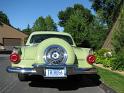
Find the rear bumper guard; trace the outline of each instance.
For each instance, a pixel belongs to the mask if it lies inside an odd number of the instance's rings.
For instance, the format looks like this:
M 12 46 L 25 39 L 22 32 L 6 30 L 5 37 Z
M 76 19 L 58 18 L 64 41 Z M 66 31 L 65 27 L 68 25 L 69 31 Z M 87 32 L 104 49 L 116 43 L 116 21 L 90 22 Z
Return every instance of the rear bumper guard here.
M 12 73 L 16 73 L 29 74 L 36 74 L 36 70 L 32 68 L 25 68 L 13 67 L 7 67 L 7 72 Z

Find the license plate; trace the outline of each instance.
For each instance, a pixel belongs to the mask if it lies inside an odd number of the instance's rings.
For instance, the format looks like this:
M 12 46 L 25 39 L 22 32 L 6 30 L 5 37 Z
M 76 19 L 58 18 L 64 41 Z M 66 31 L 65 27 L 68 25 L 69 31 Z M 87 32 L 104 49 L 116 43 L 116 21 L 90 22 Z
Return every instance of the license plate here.
M 66 77 L 66 69 L 46 69 L 45 72 L 45 77 Z

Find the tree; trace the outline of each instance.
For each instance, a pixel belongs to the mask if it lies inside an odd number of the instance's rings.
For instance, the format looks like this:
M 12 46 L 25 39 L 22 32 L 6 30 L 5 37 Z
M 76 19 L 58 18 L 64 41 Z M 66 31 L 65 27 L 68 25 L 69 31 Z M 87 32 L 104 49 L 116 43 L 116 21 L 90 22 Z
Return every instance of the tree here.
M 65 11 L 61 11 L 59 12 L 58 17 L 60 21 L 59 20 L 59 25 L 62 27 L 64 27 L 67 21 L 70 17 L 73 12 L 73 8 L 71 7 L 67 7 Z
M 52 16 L 46 16 L 48 17 L 44 18 L 42 16 L 37 19 L 36 20 L 32 28 L 33 28 L 34 31 L 57 31 L 57 27 L 55 23 L 51 17 Z
M 64 27 L 64 32 L 70 33 L 74 39 L 77 45 L 80 45 L 82 47 L 91 47 L 95 49 L 99 49 L 102 45 L 106 37 L 107 32 L 107 28 L 106 25 L 100 22 L 100 19 L 96 18 L 96 16 L 92 15 L 90 11 L 91 10 L 89 10 L 85 8 L 81 5 L 80 4 L 76 4 L 72 7 L 67 7 L 64 11 L 60 11 L 58 16 L 60 20 L 59 23 L 60 26 Z
M 87 22 L 91 22 L 93 17 L 88 9 L 84 8 L 83 5 L 79 4 L 76 4 L 72 7 L 67 7 L 66 10 L 62 11 L 59 12 L 58 17 L 60 21 L 59 20 L 59 25 L 63 27 L 65 27 L 68 20 L 70 19 L 71 15 L 73 15 L 77 13 L 79 13 L 77 14 L 81 13 L 83 18 L 87 19 Z
M 21 31 L 28 35 L 30 35 L 32 31 L 32 29 L 31 29 L 29 24 L 28 24 L 26 29 L 24 29 Z
M 45 18 L 46 28 L 47 26 L 47 31 L 57 31 L 57 27 L 52 18 L 50 17 L 52 16 L 48 16 Z
M 123 8 L 121 10 L 119 18 L 117 21 L 117 25 L 118 23 L 117 27 L 115 24 L 115 28 L 114 30 L 113 28 L 114 32 L 112 40 L 112 44 L 116 53 L 120 52 L 123 48 L 124 50 L 124 5 Z
M 107 36 L 108 32 L 108 27 L 105 25 L 100 23 L 100 20 L 98 18 L 94 17 L 94 21 L 89 25 L 88 30 L 87 41 L 89 41 L 90 47 L 94 48 L 92 49 L 97 49 L 97 50 L 101 48 Z
M 21 31 L 21 29 L 19 28 L 15 28 L 16 30 Z
M 33 30 L 36 31 L 46 31 L 47 29 L 46 22 L 45 24 L 45 19 L 41 16 L 37 19 L 36 20 L 33 26 Z
M 82 42 L 86 39 L 87 33 L 88 33 L 87 28 L 89 24 L 90 23 L 86 21 L 88 20 L 83 17 L 83 13 L 80 12 L 82 11 L 76 11 L 76 13 L 70 16 L 70 18 L 67 22 L 64 28 L 64 31 L 69 33 L 73 36 L 76 43 L 78 44 Z
M 118 17 L 120 11 L 118 10 L 120 10 L 120 6 L 121 6 L 123 0 L 90 0 L 92 3 L 92 7 L 96 12 L 98 16 L 101 20 L 101 22 L 104 22 L 102 23 L 107 24 L 109 28 L 111 28 L 114 22 L 115 22 L 117 17 Z
M 2 22 L 6 24 L 11 26 L 11 25 L 8 18 L 6 14 L 1 11 L 0 12 L 0 22 Z
M 77 44 L 78 44 L 84 41 L 86 38 L 88 32 L 87 29 L 88 25 L 92 22 L 93 18 L 93 16 L 89 10 L 85 8 L 80 4 L 76 4 L 72 7 L 67 7 L 64 11 L 60 11 L 58 15 L 60 21 L 59 22 L 60 26 L 64 27 L 64 32 L 68 32 L 69 33 L 73 36 L 76 43 Z

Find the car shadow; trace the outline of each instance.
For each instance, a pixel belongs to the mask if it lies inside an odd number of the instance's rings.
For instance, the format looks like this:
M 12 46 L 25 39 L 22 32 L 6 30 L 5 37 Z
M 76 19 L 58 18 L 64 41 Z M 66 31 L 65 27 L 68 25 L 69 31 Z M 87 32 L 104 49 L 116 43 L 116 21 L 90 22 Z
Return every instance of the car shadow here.
M 73 77 L 71 76 L 67 79 L 58 79 L 56 80 L 54 79 L 55 80 L 51 79 L 47 80 L 49 79 L 43 79 L 43 78 L 39 76 L 35 76 L 31 77 L 31 82 L 29 84 L 30 87 L 34 87 L 49 88 L 56 88 L 61 91 L 74 90 L 76 90 L 80 88 L 89 87 L 99 86 L 101 83 L 100 79 L 99 81 L 100 77 L 99 74 L 95 79 L 87 78 L 89 76 L 81 76 L 80 75 Z

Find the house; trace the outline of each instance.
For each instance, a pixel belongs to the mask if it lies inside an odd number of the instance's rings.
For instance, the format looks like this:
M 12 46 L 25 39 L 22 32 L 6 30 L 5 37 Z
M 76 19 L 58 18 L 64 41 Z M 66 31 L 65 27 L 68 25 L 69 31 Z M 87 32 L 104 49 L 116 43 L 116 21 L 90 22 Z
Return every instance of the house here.
M 13 47 L 14 46 L 20 46 L 24 45 L 25 38 L 28 37 L 27 35 L 19 31 L 14 28 L 3 23 L 1 23 L 0 26 L 0 46 L 5 46 L 3 47 L 7 50 L 11 50 Z

